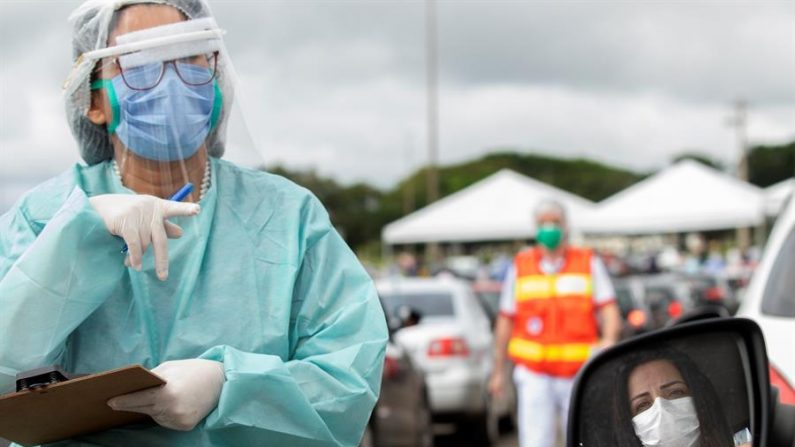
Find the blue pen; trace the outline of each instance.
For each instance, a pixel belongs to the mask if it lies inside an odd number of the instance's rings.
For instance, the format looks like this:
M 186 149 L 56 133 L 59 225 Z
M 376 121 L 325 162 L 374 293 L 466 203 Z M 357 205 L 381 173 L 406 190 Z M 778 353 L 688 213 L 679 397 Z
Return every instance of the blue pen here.
M 193 183 L 188 182 L 169 199 L 171 201 L 175 201 L 180 202 L 184 200 L 193 190 Z M 121 251 L 122 254 L 126 254 L 128 251 L 128 246 L 125 244 Z

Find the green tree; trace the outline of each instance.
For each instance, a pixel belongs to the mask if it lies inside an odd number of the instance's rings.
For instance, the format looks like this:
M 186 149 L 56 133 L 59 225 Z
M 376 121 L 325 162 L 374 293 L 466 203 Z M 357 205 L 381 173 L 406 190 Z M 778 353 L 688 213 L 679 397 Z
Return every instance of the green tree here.
M 795 141 L 786 144 L 766 146 L 762 145 L 754 147 L 749 151 L 748 161 L 749 171 L 749 181 L 754 184 L 761 187 L 765 187 L 794 176 L 795 174 Z
M 351 247 L 357 250 L 366 246 L 370 247 L 379 240 L 382 229 L 385 225 L 398 219 L 412 210 L 404 210 L 406 192 L 413 192 L 415 209 L 427 205 L 426 188 L 427 171 L 423 168 L 397 183 L 394 188 L 384 191 L 366 184 L 342 185 L 331 179 L 320 176 L 313 170 L 301 171 L 275 166 L 268 171 L 289 178 L 313 192 L 327 208 L 333 223 Z M 594 201 L 599 201 L 642 179 L 644 175 L 585 159 L 565 159 L 518 152 L 504 151 L 484 156 L 478 159 L 439 168 L 441 198 L 452 194 L 503 169 L 507 168 Z
M 699 152 L 695 151 L 686 151 L 674 157 L 671 161 L 672 165 L 683 160 L 693 160 L 718 170 L 723 171 L 725 168 L 724 164 L 717 160 L 709 156 Z

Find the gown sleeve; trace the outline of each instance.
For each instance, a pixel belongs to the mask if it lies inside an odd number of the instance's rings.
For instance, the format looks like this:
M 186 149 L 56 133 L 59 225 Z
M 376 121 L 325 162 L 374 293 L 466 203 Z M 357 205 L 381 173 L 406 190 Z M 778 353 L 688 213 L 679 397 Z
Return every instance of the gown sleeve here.
M 16 373 L 61 362 L 69 335 L 98 307 L 117 285 L 124 271 L 123 258 L 119 251 L 121 243 L 107 231 L 101 218 L 92 208 L 85 193 L 77 186 L 69 193 L 61 193 L 61 199 L 49 194 L 47 189 L 35 190 L 8 212 L 0 217 L 0 357 L 0 393 L 12 391 Z M 57 210 L 46 222 L 29 217 L 29 209 L 45 209 L 49 207 Z M 60 207 L 52 202 L 62 201 Z
M 223 362 L 226 378 L 217 408 L 205 418 L 204 427 L 215 445 L 357 446 L 379 393 L 386 344 L 388 337 L 385 318 L 372 281 L 349 248 L 328 222 L 327 216 L 323 210 L 318 217 L 310 217 L 298 226 L 305 237 L 307 247 L 297 274 L 292 296 L 293 308 L 290 318 L 290 358 L 285 360 L 275 355 L 244 352 L 229 346 L 215 346 L 201 357 Z

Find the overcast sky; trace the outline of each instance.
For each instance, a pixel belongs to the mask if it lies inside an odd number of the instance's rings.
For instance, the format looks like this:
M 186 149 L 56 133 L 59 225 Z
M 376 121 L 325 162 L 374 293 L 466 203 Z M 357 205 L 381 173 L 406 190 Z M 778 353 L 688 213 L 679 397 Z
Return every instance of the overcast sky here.
M 443 163 L 466 160 L 503 147 L 563 156 L 584 156 L 638 170 L 658 169 L 683 150 L 698 150 L 730 164 L 739 156 L 734 136 L 727 122 L 733 101 L 741 97 L 750 103 L 748 135 L 753 143 L 780 143 L 795 139 L 795 1 L 634 2 L 560 1 L 459 1 L 438 2 L 440 156 Z M 240 78 L 239 95 L 252 143 L 238 159 L 301 168 L 312 167 L 343 182 L 367 181 L 386 188 L 425 162 L 425 4 L 421 1 L 219 1 L 210 1 L 220 26 L 227 30 L 226 43 Z M 70 28 L 65 18 L 80 1 L 0 0 L 0 213 L 27 189 L 80 160 L 64 117 L 60 88 L 71 66 Z

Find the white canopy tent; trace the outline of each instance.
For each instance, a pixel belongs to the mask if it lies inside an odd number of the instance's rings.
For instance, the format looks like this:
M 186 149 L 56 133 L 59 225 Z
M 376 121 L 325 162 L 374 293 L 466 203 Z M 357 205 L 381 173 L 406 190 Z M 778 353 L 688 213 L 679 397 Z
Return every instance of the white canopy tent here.
M 468 187 L 387 225 L 382 232 L 383 242 L 390 245 L 399 244 L 441 242 L 464 242 L 529 239 L 535 235 L 535 229 L 533 213 L 537 205 L 543 200 L 552 198 L 562 203 L 568 213 L 570 221 L 575 225 L 590 213 L 594 203 L 575 195 L 507 169 L 504 169 Z
M 585 231 L 590 234 L 654 234 L 717 230 L 757 226 L 764 221 L 764 194 L 760 188 L 692 160 L 683 160 L 599 203 L 595 212 L 589 217 L 589 227 Z
M 765 209 L 768 216 L 778 216 L 787 200 L 792 196 L 795 191 L 795 178 L 790 178 L 777 183 L 764 189 L 765 201 Z

